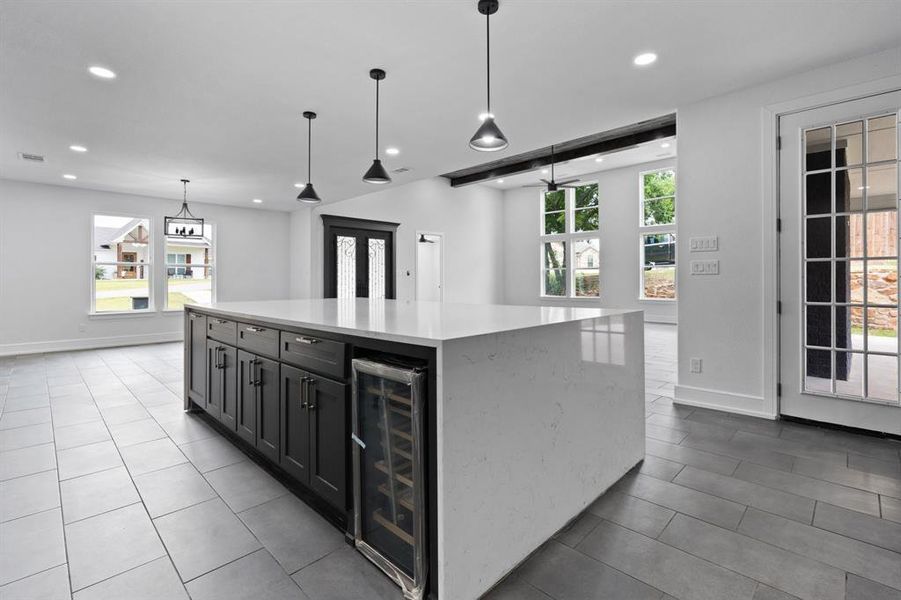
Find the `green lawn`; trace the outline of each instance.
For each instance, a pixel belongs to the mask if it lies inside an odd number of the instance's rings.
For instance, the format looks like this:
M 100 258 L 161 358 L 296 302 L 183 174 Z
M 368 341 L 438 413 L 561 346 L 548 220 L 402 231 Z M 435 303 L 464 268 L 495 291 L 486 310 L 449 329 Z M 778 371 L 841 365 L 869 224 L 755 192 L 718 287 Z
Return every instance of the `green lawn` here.
M 888 337 L 897 337 L 897 331 L 892 329 L 869 328 L 869 336 Z M 856 326 L 852 326 L 851 333 L 857 335 L 863 335 L 863 328 Z
M 95 310 L 98 312 L 108 312 L 127 311 L 132 309 L 132 302 L 130 297 L 114 297 L 112 298 L 100 298 L 95 301 Z M 179 292 L 169 292 L 168 303 L 167 309 L 182 309 L 184 304 L 191 301 L 189 297 Z
M 97 291 L 121 290 L 146 288 L 147 284 L 147 280 L 135 279 L 113 279 L 109 280 L 101 279 L 95 280 L 95 286 Z M 170 287 L 175 287 L 199 283 L 209 279 L 185 279 L 170 279 L 168 282 Z

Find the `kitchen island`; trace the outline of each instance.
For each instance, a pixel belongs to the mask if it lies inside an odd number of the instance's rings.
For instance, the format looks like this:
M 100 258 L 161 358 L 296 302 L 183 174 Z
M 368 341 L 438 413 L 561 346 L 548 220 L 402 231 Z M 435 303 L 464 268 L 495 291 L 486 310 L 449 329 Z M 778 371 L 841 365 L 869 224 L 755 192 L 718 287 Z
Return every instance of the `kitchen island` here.
M 355 435 L 351 377 L 358 361 L 403 358 L 424 374 L 422 443 L 422 533 L 423 579 L 411 594 L 424 590 L 432 599 L 475 600 L 606 490 L 644 457 L 644 360 L 642 311 L 606 309 L 452 304 L 386 300 L 330 299 L 220 303 L 185 307 L 185 409 L 204 411 L 234 440 L 298 484 L 304 498 L 348 532 L 350 542 L 359 526 L 359 478 L 355 479 L 351 456 L 367 446 Z M 393 527 L 411 545 L 414 538 L 400 530 L 396 514 Z M 412 496 L 397 501 L 413 511 Z

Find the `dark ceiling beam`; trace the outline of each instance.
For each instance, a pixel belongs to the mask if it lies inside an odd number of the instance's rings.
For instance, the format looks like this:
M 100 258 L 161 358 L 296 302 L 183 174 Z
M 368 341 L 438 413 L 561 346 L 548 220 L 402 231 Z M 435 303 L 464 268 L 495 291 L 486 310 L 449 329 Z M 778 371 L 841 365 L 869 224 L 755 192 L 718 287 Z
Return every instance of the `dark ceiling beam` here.
M 652 141 L 676 136 L 676 114 L 668 115 L 580 138 L 554 145 L 553 161 L 557 164 L 591 155 L 612 153 L 637 146 Z M 539 149 L 441 175 L 449 180 L 452 187 L 457 187 L 538 169 L 551 164 L 551 147 Z

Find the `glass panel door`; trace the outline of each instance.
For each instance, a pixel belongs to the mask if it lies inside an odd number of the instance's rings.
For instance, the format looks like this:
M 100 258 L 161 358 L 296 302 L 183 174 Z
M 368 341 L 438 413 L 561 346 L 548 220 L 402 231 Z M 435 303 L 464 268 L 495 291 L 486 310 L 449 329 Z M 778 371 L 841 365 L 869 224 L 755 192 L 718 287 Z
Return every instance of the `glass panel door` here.
M 326 227 L 326 244 L 324 262 L 324 298 L 366 298 L 379 299 L 394 298 L 394 263 L 393 232 L 345 227 Z
M 802 271 L 804 292 L 803 305 L 804 392 L 895 404 L 899 403 L 898 340 L 898 186 L 897 113 L 876 115 L 804 129 L 802 144 L 804 154 L 802 183 L 803 235 Z

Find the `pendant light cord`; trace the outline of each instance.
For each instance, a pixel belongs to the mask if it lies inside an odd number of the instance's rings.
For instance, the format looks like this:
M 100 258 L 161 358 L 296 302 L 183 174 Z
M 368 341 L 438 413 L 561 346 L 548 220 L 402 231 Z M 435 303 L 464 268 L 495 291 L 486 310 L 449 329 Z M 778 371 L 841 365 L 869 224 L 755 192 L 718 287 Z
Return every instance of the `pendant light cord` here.
M 379 150 L 379 86 L 380 80 L 376 78 L 376 100 L 375 107 L 376 105 L 375 122 L 375 159 L 378 160 Z
M 490 14 L 486 14 L 486 57 L 487 99 L 487 112 L 490 116 L 491 112 L 490 78 Z
M 311 127 L 312 119 L 308 117 L 308 183 L 312 182 L 311 181 Z

